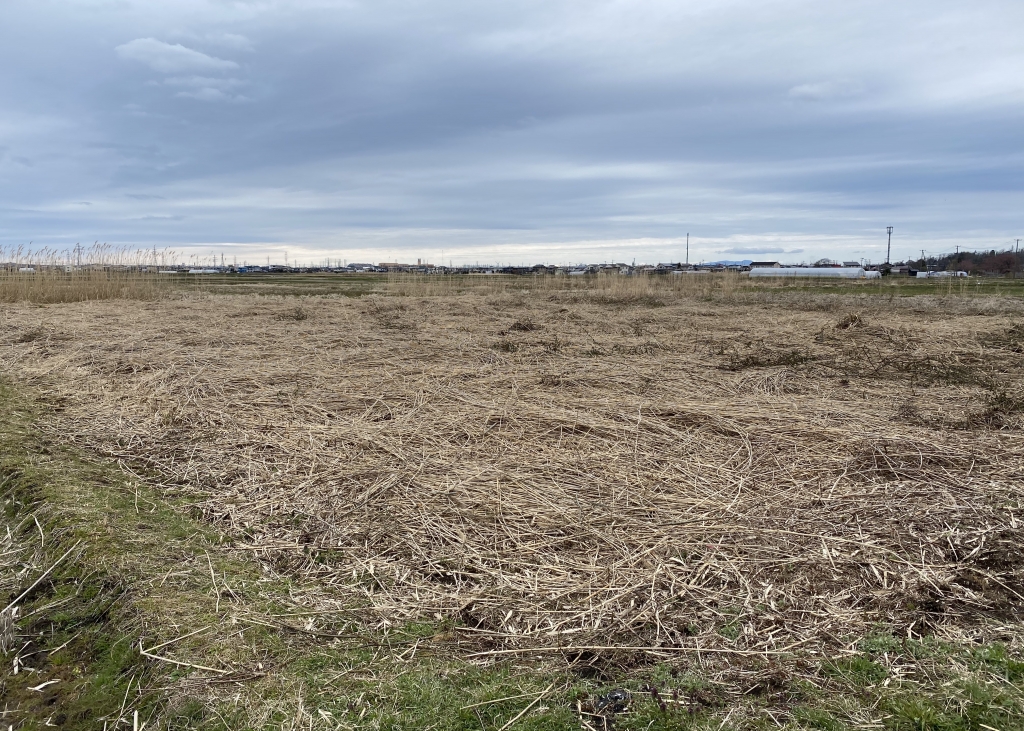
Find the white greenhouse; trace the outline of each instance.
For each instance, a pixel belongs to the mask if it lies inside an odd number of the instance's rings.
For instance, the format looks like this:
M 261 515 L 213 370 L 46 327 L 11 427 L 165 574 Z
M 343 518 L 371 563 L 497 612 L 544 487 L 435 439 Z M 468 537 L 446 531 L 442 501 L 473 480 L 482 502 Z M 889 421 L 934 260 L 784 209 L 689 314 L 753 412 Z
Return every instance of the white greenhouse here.
M 764 267 L 752 268 L 749 273 L 749 277 L 809 277 L 832 278 L 863 279 L 872 279 L 881 277 L 881 273 L 877 271 L 867 271 L 861 267 L 782 267 L 778 268 Z

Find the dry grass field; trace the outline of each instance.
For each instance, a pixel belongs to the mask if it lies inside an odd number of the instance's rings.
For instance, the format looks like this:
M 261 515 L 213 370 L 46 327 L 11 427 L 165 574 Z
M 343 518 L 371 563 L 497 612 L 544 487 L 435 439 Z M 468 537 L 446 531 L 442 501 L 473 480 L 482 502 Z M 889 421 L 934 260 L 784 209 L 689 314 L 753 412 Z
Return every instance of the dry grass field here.
M 0 308 L 0 362 L 7 377 L 39 396 L 44 407 L 38 427 L 46 441 L 115 462 L 145 497 L 133 520 L 163 500 L 217 538 L 205 550 L 217 557 L 257 566 L 259 580 L 286 586 L 288 616 L 302 617 L 301 632 L 323 638 L 380 637 L 427 628 L 389 651 L 393 662 L 421 653 L 507 673 L 568 673 L 560 701 L 535 704 L 507 728 L 685 727 L 1010 729 L 1021 697 L 967 701 L 960 690 L 909 698 L 925 711 L 817 695 L 852 687 L 941 688 L 935 667 L 962 665 L 965 678 L 978 668 L 954 654 L 924 656 L 913 647 L 982 648 L 1000 655 L 1010 689 L 1020 687 L 1021 612 L 1024 607 L 1024 300 L 937 287 L 917 296 L 883 296 L 856 282 L 831 291 L 701 281 L 507 284 L 393 279 L 364 297 L 188 293 L 139 301 L 105 300 L 67 304 L 12 303 Z M 307 710 L 310 727 L 422 727 L 423 719 L 385 722 L 348 700 L 347 712 Z M 215 622 L 237 624 L 245 598 L 226 573 L 216 592 Z M 614 708 L 600 690 L 631 682 L 650 713 Z M 494 721 L 475 715 L 437 728 L 505 728 L 517 705 Z M 235 688 L 206 687 L 205 704 L 227 703 Z M 258 660 L 224 646 L 233 672 Z M 572 712 L 543 726 L 556 705 Z M 188 673 L 169 687 L 182 694 Z

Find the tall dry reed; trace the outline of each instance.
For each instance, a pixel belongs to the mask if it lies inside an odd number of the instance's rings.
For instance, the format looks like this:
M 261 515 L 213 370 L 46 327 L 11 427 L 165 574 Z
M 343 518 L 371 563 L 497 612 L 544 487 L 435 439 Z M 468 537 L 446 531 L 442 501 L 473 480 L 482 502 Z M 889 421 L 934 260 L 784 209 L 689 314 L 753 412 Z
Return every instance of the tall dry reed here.
M 469 293 L 489 295 L 524 293 L 585 293 L 589 296 L 626 300 L 639 300 L 670 296 L 697 297 L 728 296 L 739 288 L 751 288 L 749 280 L 740 274 L 730 272 L 726 273 L 699 273 L 676 275 L 644 275 L 626 276 L 615 274 L 572 276 L 541 274 L 523 276 L 509 275 L 437 275 L 391 274 L 386 281 L 384 293 L 401 296 L 447 296 Z
M 116 299 L 151 300 L 159 299 L 177 288 L 173 276 L 159 274 L 158 269 L 174 259 L 174 252 L 128 249 L 99 244 L 90 247 L 59 250 L 48 248 L 27 250 L 23 247 L 8 249 L 0 248 L 0 302 L 16 302 L 53 303 Z
M 778 293 L 821 293 L 823 288 L 840 287 L 848 294 L 854 288 L 861 292 L 876 291 L 886 288 L 898 291 L 902 283 L 893 280 L 872 280 L 760 279 L 752 280 L 741 272 L 688 272 L 679 274 L 635 275 L 603 274 L 579 276 L 540 274 L 524 276 L 504 275 L 437 275 L 391 274 L 385 282 L 383 293 L 400 296 L 450 296 L 464 294 L 477 294 L 491 296 L 523 294 L 546 294 L 607 304 L 666 304 L 671 301 L 689 299 L 761 303 Z

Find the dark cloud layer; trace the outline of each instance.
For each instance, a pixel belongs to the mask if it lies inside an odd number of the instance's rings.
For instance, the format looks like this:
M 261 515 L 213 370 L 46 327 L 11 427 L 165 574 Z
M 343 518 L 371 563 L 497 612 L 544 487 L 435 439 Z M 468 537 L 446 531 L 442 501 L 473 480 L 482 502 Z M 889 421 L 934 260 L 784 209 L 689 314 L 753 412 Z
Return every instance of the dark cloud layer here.
M 0 36 L 0 245 L 68 245 L 80 240 L 276 256 L 423 257 L 505 261 L 678 258 L 687 231 L 697 258 L 733 252 L 879 257 L 888 224 L 905 250 L 1005 245 L 1019 234 L 1024 197 L 1024 54 L 1016 33 L 1024 24 L 1024 5 L 1006 0 L 829 3 L 806 0 L 659 2 L 516 1 L 505 3 L 298 0 L 224 3 L 212 0 L 155 3 L 138 0 L 14 1 L 6 4 Z

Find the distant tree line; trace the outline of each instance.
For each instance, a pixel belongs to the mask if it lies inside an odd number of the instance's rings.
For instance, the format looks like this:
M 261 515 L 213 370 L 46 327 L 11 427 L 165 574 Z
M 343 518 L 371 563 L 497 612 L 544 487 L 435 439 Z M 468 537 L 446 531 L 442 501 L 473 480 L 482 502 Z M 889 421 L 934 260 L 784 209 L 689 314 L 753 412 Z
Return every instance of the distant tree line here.
M 1012 250 L 998 251 L 994 249 L 989 251 L 961 252 L 908 261 L 907 264 L 920 269 L 926 269 L 934 271 L 966 271 L 970 273 L 1008 274 L 1024 271 L 1024 251 L 1018 252 Z

